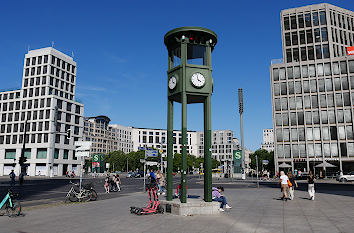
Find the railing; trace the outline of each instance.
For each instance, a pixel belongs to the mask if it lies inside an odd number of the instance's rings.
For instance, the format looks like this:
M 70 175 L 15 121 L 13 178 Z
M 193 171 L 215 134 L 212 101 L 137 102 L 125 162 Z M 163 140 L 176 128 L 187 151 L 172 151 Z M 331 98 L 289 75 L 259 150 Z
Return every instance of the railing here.
M 272 59 L 271 61 L 271 65 L 275 64 L 279 64 L 284 63 L 284 62 L 283 58 L 279 58 L 281 59 Z

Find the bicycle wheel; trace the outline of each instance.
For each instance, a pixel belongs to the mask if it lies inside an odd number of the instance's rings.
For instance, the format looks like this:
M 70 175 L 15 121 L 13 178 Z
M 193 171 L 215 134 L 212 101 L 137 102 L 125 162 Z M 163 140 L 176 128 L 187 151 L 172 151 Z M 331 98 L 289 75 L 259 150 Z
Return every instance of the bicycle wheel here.
M 77 202 L 78 200 L 77 196 L 72 192 L 71 192 L 68 198 L 71 202 Z
M 19 216 L 21 213 L 21 205 L 19 201 L 13 201 L 13 205 L 11 208 L 9 203 L 6 204 L 6 211 L 8 216 L 10 217 Z
M 95 190 L 93 189 L 91 189 L 90 192 L 90 201 L 95 201 L 97 198 L 97 194 Z

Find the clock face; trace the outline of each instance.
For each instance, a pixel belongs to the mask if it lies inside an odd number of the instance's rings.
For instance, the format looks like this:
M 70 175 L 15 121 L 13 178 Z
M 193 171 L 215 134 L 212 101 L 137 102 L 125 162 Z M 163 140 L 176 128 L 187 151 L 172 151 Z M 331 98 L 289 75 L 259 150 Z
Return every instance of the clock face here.
M 196 87 L 199 88 L 204 86 L 205 84 L 205 77 L 200 73 L 196 73 L 192 75 L 191 80 L 192 84 Z
M 175 88 L 177 83 L 177 78 L 174 76 L 172 76 L 169 80 L 168 86 L 170 90 L 171 88 L 171 90 Z

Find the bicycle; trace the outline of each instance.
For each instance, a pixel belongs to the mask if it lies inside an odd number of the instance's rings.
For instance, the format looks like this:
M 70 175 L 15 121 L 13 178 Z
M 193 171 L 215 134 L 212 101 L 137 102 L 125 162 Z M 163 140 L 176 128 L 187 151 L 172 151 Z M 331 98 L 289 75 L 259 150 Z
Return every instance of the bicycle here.
M 72 202 L 76 202 L 78 201 L 80 202 L 84 200 L 85 201 L 95 201 L 97 198 L 97 194 L 95 190 L 94 191 L 93 186 L 90 182 L 90 184 L 83 185 L 81 188 L 77 189 L 79 185 L 80 184 L 72 183 L 70 180 L 70 182 L 72 185 L 71 189 L 67 193 L 65 202 L 68 200 Z
M 10 217 L 19 216 L 21 213 L 21 205 L 19 201 L 14 201 L 15 198 L 18 198 L 18 194 L 14 194 L 9 188 L 7 195 L 4 198 L 0 204 L 0 209 L 4 208 L 5 209 L 8 216 Z M 0 215 L 4 215 L 5 214 L 1 214 L 0 212 Z

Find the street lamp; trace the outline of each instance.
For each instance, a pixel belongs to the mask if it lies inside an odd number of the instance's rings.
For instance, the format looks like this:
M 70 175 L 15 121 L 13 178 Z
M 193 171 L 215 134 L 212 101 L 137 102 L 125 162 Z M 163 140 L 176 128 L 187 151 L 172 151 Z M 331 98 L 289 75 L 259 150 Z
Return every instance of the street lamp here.
M 241 144 L 242 162 L 242 176 L 241 174 L 242 179 L 245 179 L 245 162 L 244 145 L 243 128 L 243 109 L 244 111 L 243 104 L 243 89 L 241 88 L 239 88 L 238 91 L 239 108 L 240 120 L 240 124 Z

